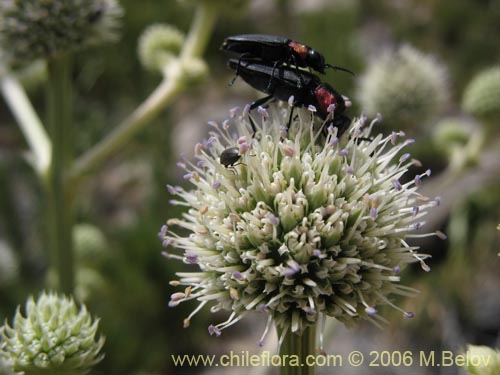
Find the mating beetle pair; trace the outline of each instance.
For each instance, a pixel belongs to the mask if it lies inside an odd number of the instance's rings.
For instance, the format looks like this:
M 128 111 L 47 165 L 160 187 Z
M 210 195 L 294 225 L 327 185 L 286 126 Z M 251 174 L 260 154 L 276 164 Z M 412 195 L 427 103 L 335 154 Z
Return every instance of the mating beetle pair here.
M 257 108 L 272 99 L 286 101 L 293 95 L 295 106 L 306 106 L 313 105 L 317 110 L 317 116 L 324 120 L 328 117 L 328 109 L 330 105 L 335 105 L 333 125 L 337 126 L 339 136 L 345 131 L 350 119 L 343 115 L 346 109 L 346 104 L 342 96 L 328 84 L 324 83 L 315 75 L 301 68 L 308 67 L 322 73 L 328 68 L 346 71 L 353 74 L 347 69 L 327 64 L 323 56 L 312 48 L 284 37 L 269 35 L 251 34 L 227 37 L 220 48 L 225 51 L 241 53 L 239 59 L 230 59 L 228 65 L 239 76 L 254 88 L 269 95 L 252 103 L 250 109 Z
M 296 68 L 311 68 L 325 75 L 325 68 L 331 68 L 335 70 L 341 70 L 353 74 L 351 71 L 345 68 L 331 65 L 325 62 L 324 56 L 309 46 L 299 43 L 285 37 L 280 36 L 257 34 L 248 34 L 244 35 L 232 36 L 225 39 L 220 49 L 230 52 L 240 53 L 240 59 L 251 58 L 258 58 L 268 63 L 273 63 L 275 68 L 285 63 Z
M 326 68 L 345 71 L 354 74 L 347 69 L 327 64 L 321 54 L 310 47 L 280 36 L 251 34 L 227 37 L 220 48 L 229 52 L 241 53 L 238 59 L 229 59 L 228 65 L 239 76 L 252 87 L 269 95 L 253 102 L 250 106 L 250 111 L 274 99 L 286 101 L 293 96 L 293 106 L 315 106 L 317 111 L 316 115 L 323 120 L 327 119 L 330 107 L 334 105 L 332 125 L 338 128 L 338 136 L 342 135 L 348 127 L 351 120 L 343 114 L 346 109 L 346 103 L 343 97 L 328 84 L 321 82 L 318 76 L 300 68 L 310 68 L 324 74 Z M 224 151 L 220 157 L 220 163 L 227 167 L 234 165 L 242 157 L 233 147 Z M 251 125 L 255 134 L 256 128 L 250 118 Z M 291 123 L 293 109 L 289 119 Z

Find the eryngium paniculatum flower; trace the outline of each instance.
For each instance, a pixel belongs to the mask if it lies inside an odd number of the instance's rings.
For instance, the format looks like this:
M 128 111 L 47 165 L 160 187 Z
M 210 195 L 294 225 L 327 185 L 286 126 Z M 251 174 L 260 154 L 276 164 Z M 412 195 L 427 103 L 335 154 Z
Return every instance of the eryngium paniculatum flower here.
M 180 30 L 173 26 L 166 24 L 154 24 L 147 27 L 141 35 L 138 42 L 138 53 L 141 64 L 150 71 L 157 71 L 161 72 L 169 62 L 177 57 L 180 52 L 185 39 L 185 35 Z
M 27 375 L 38 374 L 52 374 L 79 375 L 88 373 L 91 367 L 103 359 L 104 355 L 100 353 L 104 342 L 103 336 L 97 338 L 98 320 L 93 318 L 83 304 L 79 309 L 73 299 L 52 293 L 42 293 L 36 301 L 31 296 L 27 301 L 24 316 L 18 306 L 12 326 L 7 323 L 0 329 L 1 353 L 15 371 L 23 372 Z
M 192 316 L 206 304 L 210 304 L 212 312 L 223 310 L 232 312 L 226 322 L 209 326 L 209 332 L 218 334 L 253 310 L 269 313 L 268 327 L 272 320 L 286 332 L 302 332 L 306 327 L 329 315 L 349 325 L 365 318 L 376 323 L 384 319 L 377 315 L 378 306 L 386 304 L 396 307 L 389 301 L 388 295 L 413 295 L 415 290 L 399 284 L 399 271 L 409 263 L 418 262 L 427 270 L 424 260 L 427 256 L 419 254 L 406 242 L 412 231 L 419 228 L 428 208 L 438 203 L 420 195 L 416 190 L 426 172 L 408 181 L 405 175 L 411 165 L 417 163 L 403 149 L 414 141 L 401 139 L 404 134 L 395 132 L 388 136 L 370 134 L 374 122 L 366 127 L 366 118 L 355 120 L 349 133 L 337 138 L 335 128 L 329 127 L 327 139 L 316 129 L 318 120 L 308 110 L 300 110 L 287 131 L 288 109 L 273 105 L 267 110 L 260 108 L 261 120 L 256 122 L 257 134 L 253 137 L 246 108 L 240 117 L 233 110 L 231 118 L 220 125 L 212 122 L 213 129 L 208 140 L 195 146 L 195 162 L 183 161 L 178 164 L 186 171 L 185 178 L 193 186 L 188 190 L 178 186 L 167 186 L 170 193 L 175 195 L 174 204 L 186 206 L 188 211 L 181 218 L 168 220 L 159 233 L 163 245 L 182 252 L 182 257 L 172 252 L 164 255 L 198 267 L 198 271 L 177 273 L 179 279 L 170 283 L 186 288 L 171 295 L 171 306 L 196 298 L 200 304 L 184 322 L 187 327 Z M 236 147 L 241 157 L 233 167 L 227 168 L 219 162 L 221 153 L 231 147 Z M 413 314 L 400 310 L 408 318 Z M 182 231 L 172 231 L 173 226 L 179 227 Z
M 1 0 L 0 5 L 0 46 L 10 64 L 26 64 L 38 58 L 49 58 L 59 54 L 78 49 L 83 47 L 116 39 L 117 35 L 118 20 L 122 14 L 122 9 L 116 0 L 8 0 Z
M 474 77 L 465 89 L 462 102 L 462 106 L 465 111 L 477 116 L 495 118 L 500 114 L 500 67 L 496 66 L 482 71 Z
M 389 125 L 404 126 L 407 130 L 413 126 L 421 126 L 426 121 L 436 116 L 442 108 L 448 95 L 447 86 L 446 71 L 444 67 L 436 62 L 434 58 L 421 52 L 410 46 L 404 46 L 393 52 L 385 52 L 368 65 L 368 69 L 359 82 L 358 96 L 362 108 L 368 115 L 383 114 Z

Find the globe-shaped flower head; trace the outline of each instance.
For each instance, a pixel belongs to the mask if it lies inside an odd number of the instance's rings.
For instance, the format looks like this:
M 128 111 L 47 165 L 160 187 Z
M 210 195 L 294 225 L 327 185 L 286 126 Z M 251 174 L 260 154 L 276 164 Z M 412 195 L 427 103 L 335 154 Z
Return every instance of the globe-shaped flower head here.
M 86 46 L 115 39 L 117 35 L 118 20 L 123 11 L 116 0 L 70 0 L 6 0 L 0 2 L 0 47 L 5 54 L 4 58 L 11 64 L 26 64 L 38 58 L 49 58 L 62 53 L 79 49 Z
M 28 375 L 82 375 L 88 373 L 91 367 L 100 361 L 104 355 L 100 353 L 104 342 L 104 337 L 97 338 L 98 320 L 93 319 L 84 305 L 79 310 L 72 299 L 52 293 L 42 293 L 36 301 L 30 296 L 26 304 L 25 317 L 18 307 L 12 327 L 7 323 L 0 329 L 0 335 L 1 341 L 0 354 L 13 369 Z
M 193 315 L 205 305 L 211 305 L 211 311 L 226 310 L 231 312 L 227 321 L 209 327 L 210 333 L 218 334 L 253 310 L 269 313 L 268 326 L 272 320 L 282 329 L 281 341 L 288 332 L 301 333 L 308 326 L 327 316 L 333 317 L 349 325 L 365 318 L 378 324 L 377 306 L 385 304 L 393 305 L 388 298 L 389 294 L 410 295 L 415 290 L 398 284 L 400 270 L 409 263 L 420 262 L 426 270 L 425 255 L 418 254 L 406 241 L 412 231 L 420 227 L 427 209 L 437 203 L 422 196 L 416 191 L 420 181 L 428 172 L 409 180 L 404 176 L 414 161 L 403 150 L 413 140 L 401 140 L 403 133 L 393 133 L 387 137 L 370 135 L 373 123 L 366 127 L 366 117 L 355 121 L 351 130 L 340 138 L 336 137 L 336 129 L 330 126 L 325 139 L 314 115 L 306 110 L 300 110 L 287 129 L 289 110 L 273 104 L 267 110 L 259 109 L 263 119 L 256 122 L 257 132 L 253 138 L 246 109 L 240 117 L 232 111 L 232 117 L 221 125 L 211 123 L 215 128 L 208 140 L 195 146 L 196 162 L 183 161 L 179 165 L 186 170 L 185 178 L 193 185 L 191 190 L 168 185 L 169 192 L 177 196 L 173 203 L 189 207 L 181 219 L 169 219 L 159 233 L 164 245 L 182 251 L 182 256 L 170 252 L 164 255 L 198 267 L 199 271 L 178 273 L 179 278 L 171 284 L 185 287 L 184 291 L 172 294 L 170 306 L 196 298 L 200 304 L 185 321 L 185 327 Z M 171 230 L 171 226 L 181 227 L 183 235 Z M 412 313 L 399 310 L 408 318 Z M 219 162 L 222 152 L 224 163 Z
M 361 77 L 359 82 L 358 97 L 362 108 L 368 115 L 383 114 L 387 126 L 397 126 L 407 130 L 421 127 L 424 123 L 436 117 L 442 110 L 448 96 L 446 72 L 445 68 L 432 57 L 421 52 L 410 46 L 404 46 L 393 52 L 388 51 L 377 57 L 369 66 L 365 74 Z
M 496 66 L 484 70 L 478 73 L 471 81 L 465 89 L 462 104 L 463 109 L 468 112 L 483 119 L 496 119 L 500 112 L 500 66 Z

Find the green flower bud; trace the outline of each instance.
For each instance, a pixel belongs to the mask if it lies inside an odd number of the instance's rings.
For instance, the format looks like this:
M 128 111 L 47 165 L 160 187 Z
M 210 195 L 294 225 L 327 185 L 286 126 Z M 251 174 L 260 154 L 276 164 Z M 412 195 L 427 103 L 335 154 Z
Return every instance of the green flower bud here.
M 468 360 L 464 368 L 469 374 L 474 375 L 496 375 L 500 374 L 500 351 L 486 346 L 482 346 L 468 345 L 467 353 L 466 351 L 465 355 Z
M 476 165 L 480 156 L 484 138 L 482 130 L 469 121 L 461 118 L 445 118 L 438 122 L 434 128 L 434 135 L 433 139 L 437 150 L 445 152 L 449 160 L 449 167 L 458 171 L 466 167 L 470 167 Z
M 492 67 L 481 72 L 474 77 L 465 89 L 462 101 L 462 106 L 464 110 L 472 114 L 480 117 L 489 118 L 500 115 L 500 67 Z
M 441 109 L 448 95 L 447 89 L 445 68 L 437 63 L 433 58 L 409 46 L 404 46 L 395 52 L 387 52 L 383 54 L 370 64 L 366 73 L 361 77 L 357 95 L 363 110 L 370 116 L 380 113 L 384 115 L 384 124 L 408 130 L 415 126 L 420 126 L 437 115 Z
M 208 75 L 209 69 L 207 65 L 204 60 L 196 58 L 197 59 L 191 59 L 184 61 L 182 67 L 188 84 L 195 84 L 200 82 L 205 79 Z
M 475 131 L 471 123 L 465 120 L 458 118 L 446 118 L 439 121 L 434 128 L 434 135 L 433 139 L 438 149 L 445 150 L 449 153 L 457 147 L 464 147 L 468 142 Z
M 150 71 L 155 72 L 163 72 L 166 65 L 177 58 L 185 39 L 185 34 L 173 26 L 166 24 L 154 24 L 147 27 L 143 32 L 138 41 L 138 54 L 141 64 Z
M 103 277 L 101 273 L 97 271 L 93 268 L 84 266 L 76 268 L 76 282 L 74 294 L 78 299 L 80 301 L 86 301 L 92 296 L 106 288 L 106 281 Z
M 122 14 L 122 10 L 116 0 L 75 0 L 71 1 L 61 0 L 8 0 L 0 2 L 0 47 L 4 52 L 10 65 L 26 64 L 39 58 L 50 58 L 59 54 L 80 49 L 84 47 L 116 39 L 117 33 L 118 20 Z
M 73 239 L 75 246 L 75 250 L 77 261 L 79 265 L 87 265 L 94 266 L 105 257 L 108 246 L 106 238 L 100 229 L 94 225 L 82 223 L 83 224 L 77 224 L 73 229 Z
M 73 299 L 53 293 L 43 292 L 36 301 L 31 297 L 27 300 L 24 317 L 19 306 L 17 310 L 11 327 L 7 322 L 0 329 L 0 336 L 2 343 L 1 352 L 7 362 L 16 371 L 22 372 L 26 375 L 82 375 L 88 373 L 91 367 L 103 359 L 104 355 L 100 353 L 104 343 L 104 337 L 97 338 L 98 320 L 94 320 L 83 304 L 79 310 Z

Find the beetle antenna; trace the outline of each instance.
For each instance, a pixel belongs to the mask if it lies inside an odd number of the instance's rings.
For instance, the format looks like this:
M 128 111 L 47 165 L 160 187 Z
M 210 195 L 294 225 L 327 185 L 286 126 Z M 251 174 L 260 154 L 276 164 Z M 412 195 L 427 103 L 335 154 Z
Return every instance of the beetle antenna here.
M 346 68 L 341 67 L 337 66 L 334 66 L 329 64 L 325 64 L 325 67 L 333 69 L 339 71 L 343 71 L 349 73 L 354 76 L 355 74 L 351 71 Z

